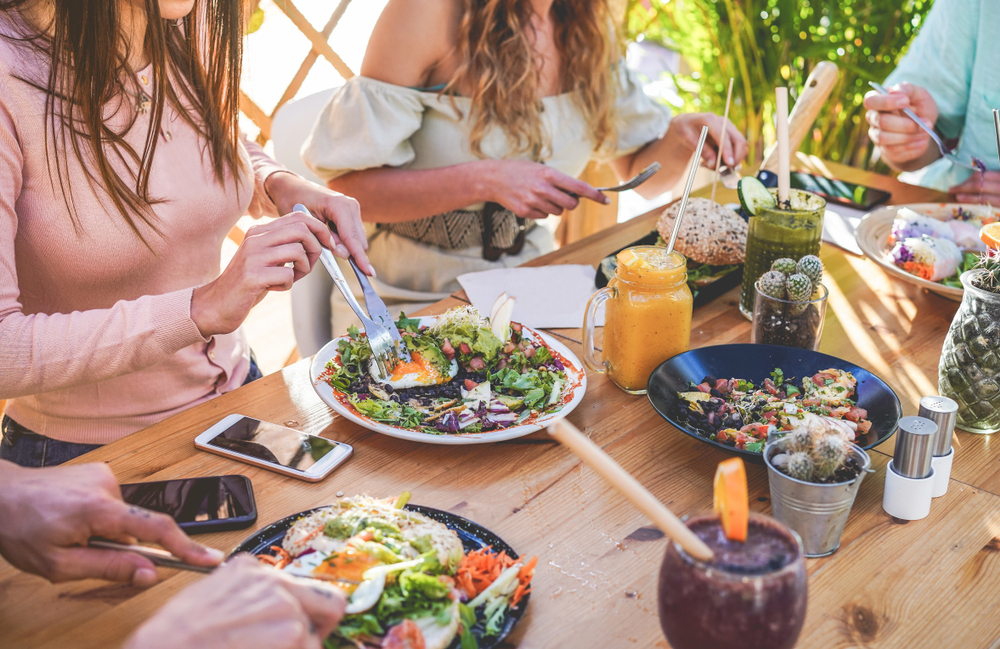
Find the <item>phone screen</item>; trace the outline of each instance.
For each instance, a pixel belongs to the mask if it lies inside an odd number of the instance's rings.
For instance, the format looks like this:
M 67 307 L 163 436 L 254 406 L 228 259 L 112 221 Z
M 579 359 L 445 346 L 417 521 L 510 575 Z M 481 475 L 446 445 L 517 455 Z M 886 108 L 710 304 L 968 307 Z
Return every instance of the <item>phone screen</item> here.
M 873 188 L 815 175 L 802 172 L 793 172 L 790 176 L 790 184 L 792 188 L 804 190 L 821 195 L 828 201 L 862 209 L 868 209 L 874 206 L 887 202 L 892 195 L 888 192 Z
M 243 417 L 221 433 L 208 441 L 208 445 L 218 447 L 274 464 L 304 472 L 337 448 L 338 443 L 316 436 L 310 435 L 281 426 L 247 417 Z
M 250 481 L 242 475 L 229 475 L 120 485 L 123 499 L 128 503 L 169 515 L 180 524 L 222 520 L 245 517 L 255 511 Z

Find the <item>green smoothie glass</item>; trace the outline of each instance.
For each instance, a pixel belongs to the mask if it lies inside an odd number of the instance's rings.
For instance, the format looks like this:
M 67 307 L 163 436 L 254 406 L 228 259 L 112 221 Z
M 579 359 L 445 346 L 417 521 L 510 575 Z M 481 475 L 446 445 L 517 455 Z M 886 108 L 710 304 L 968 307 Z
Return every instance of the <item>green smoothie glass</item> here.
M 791 189 L 786 204 L 759 208 L 755 216 L 750 216 L 746 248 L 746 259 L 743 274 L 740 310 L 747 319 L 752 319 L 755 295 L 755 283 L 771 266 L 774 261 L 782 257 L 797 260 L 806 255 L 819 255 L 826 202 L 822 197 L 806 191 Z M 777 198 L 777 189 L 769 189 L 771 193 Z

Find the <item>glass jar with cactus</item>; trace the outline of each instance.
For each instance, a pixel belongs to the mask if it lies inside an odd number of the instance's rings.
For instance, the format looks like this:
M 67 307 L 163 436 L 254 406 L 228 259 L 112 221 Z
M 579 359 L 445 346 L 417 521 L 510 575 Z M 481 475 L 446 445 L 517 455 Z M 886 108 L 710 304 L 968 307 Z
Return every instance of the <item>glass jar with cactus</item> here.
M 753 325 L 751 331 L 751 342 L 759 344 L 773 344 L 814 350 L 818 349 L 824 325 L 828 291 L 822 284 L 823 264 L 816 255 L 807 255 L 797 260 L 789 258 L 779 258 L 772 263 L 771 269 L 760 277 L 754 286 L 756 294 L 753 304 Z
M 939 363 L 939 392 L 959 403 L 956 427 L 972 433 L 991 434 L 1000 430 L 1000 252 L 991 249 L 981 255 L 978 265 L 960 276 L 964 291 L 962 303 L 953 320 L 945 339 Z
M 827 418 L 807 412 L 806 418 L 792 431 L 768 443 L 763 453 L 768 469 L 769 483 L 774 517 L 796 531 L 802 538 L 806 556 L 824 556 L 833 552 L 839 547 L 840 538 L 865 472 L 869 470 L 871 462 L 866 452 L 852 441 L 846 430 Z

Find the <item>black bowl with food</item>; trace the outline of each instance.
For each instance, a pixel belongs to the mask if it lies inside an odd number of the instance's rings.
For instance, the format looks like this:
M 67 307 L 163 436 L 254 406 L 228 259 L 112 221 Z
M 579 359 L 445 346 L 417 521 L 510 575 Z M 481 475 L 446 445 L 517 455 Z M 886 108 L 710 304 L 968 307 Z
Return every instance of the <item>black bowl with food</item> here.
M 793 419 L 813 414 L 836 419 L 839 425 L 851 428 L 857 444 L 868 450 L 891 438 L 902 412 L 899 398 L 884 381 L 867 370 L 847 361 L 814 351 L 774 345 L 734 344 L 704 347 L 679 354 L 661 364 L 652 374 L 648 383 L 647 396 L 654 409 L 672 425 L 702 442 L 737 454 L 752 462 L 763 464 L 761 452 L 769 425 L 777 433 Z

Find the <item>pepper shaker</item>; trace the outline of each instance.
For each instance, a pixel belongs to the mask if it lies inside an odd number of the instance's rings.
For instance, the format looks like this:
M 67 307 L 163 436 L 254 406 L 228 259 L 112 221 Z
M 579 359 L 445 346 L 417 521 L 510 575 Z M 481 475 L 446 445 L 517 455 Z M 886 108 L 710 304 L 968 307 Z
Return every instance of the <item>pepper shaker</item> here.
M 934 498 L 942 496 L 947 492 L 954 455 L 954 449 L 952 445 L 952 437 L 956 421 L 958 405 L 954 400 L 941 396 L 925 396 L 920 399 L 918 416 L 926 418 L 932 421 L 939 427 L 932 442 L 932 467 L 934 471 L 934 489 L 932 494 Z
M 932 465 L 932 442 L 938 431 L 937 424 L 929 419 L 918 416 L 910 416 L 899 419 L 894 456 L 887 468 L 883 501 L 883 509 L 891 516 L 906 520 L 920 520 L 929 514 L 935 480 Z

